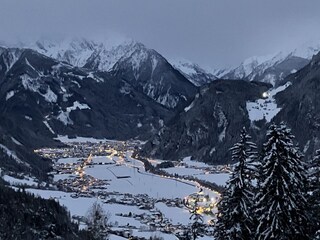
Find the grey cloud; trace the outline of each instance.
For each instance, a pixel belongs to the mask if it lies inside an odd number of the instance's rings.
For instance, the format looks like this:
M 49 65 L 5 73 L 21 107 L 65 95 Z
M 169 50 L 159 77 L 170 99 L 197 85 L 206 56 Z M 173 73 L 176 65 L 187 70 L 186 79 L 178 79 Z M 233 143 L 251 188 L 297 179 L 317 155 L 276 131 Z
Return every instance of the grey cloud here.
M 320 7 L 320 1 L 316 0 L 303 1 L 297 0 L 270 0 L 266 1 L 258 0 L 122 0 L 32 0 L 25 1 L 19 0 L 0 0 L 0 39 L 7 41 L 34 39 L 41 37 L 58 38 L 68 36 L 84 36 L 88 38 L 104 37 L 116 34 L 131 37 L 162 53 L 167 56 L 183 57 L 207 66 L 216 67 L 236 64 L 247 57 L 271 53 L 286 48 L 293 48 L 307 40 L 320 38 L 320 15 L 318 11 Z

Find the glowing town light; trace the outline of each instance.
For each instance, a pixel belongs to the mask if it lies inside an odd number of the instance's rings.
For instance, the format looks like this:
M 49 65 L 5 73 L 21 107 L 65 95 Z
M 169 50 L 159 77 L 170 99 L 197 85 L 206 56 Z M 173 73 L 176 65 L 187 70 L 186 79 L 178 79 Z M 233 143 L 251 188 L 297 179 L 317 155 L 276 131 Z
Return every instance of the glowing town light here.
M 266 92 L 263 92 L 262 95 L 263 98 L 266 98 L 270 95 Z

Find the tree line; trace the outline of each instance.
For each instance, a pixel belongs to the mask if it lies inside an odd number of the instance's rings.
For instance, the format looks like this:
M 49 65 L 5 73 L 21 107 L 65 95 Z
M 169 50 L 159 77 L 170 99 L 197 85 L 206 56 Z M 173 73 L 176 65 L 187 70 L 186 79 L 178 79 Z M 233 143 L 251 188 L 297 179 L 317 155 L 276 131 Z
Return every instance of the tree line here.
M 218 211 L 214 234 L 216 240 L 248 240 L 252 239 L 263 240 L 277 239 L 296 240 L 320 239 L 320 151 L 318 150 L 311 161 L 306 162 L 298 147 L 294 143 L 294 137 L 289 128 L 282 122 L 280 125 L 272 124 L 268 130 L 262 152 L 258 155 L 256 145 L 250 141 L 251 137 L 247 133 L 245 129 L 241 130 L 240 141 L 231 148 L 232 160 L 237 162 L 218 203 Z
M 14 190 L 4 184 L 6 184 L 0 177 L 0 239 L 5 240 L 12 240 L 57 239 L 70 239 L 74 240 L 79 239 L 93 239 L 92 233 L 90 231 L 78 230 L 78 225 L 72 222 L 68 211 L 53 199 L 46 200 L 28 193 L 23 189 Z

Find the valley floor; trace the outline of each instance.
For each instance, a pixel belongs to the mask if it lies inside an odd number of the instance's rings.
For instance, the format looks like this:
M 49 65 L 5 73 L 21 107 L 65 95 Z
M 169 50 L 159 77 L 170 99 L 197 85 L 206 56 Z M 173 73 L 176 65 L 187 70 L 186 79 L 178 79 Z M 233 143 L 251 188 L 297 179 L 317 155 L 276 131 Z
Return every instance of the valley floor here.
M 215 206 L 220 194 L 204 187 L 197 182 L 185 179 L 184 176 L 190 176 L 203 180 L 215 182 L 220 185 L 224 185 L 229 175 L 225 167 L 218 168 L 195 162 L 187 158 L 181 162 L 177 162 L 175 167 L 163 169 L 172 176 L 153 174 L 145 171 L 143 162 L 132 157 L 132 153 L 139 143 L 135 142 L 124 142 L 103 140 L 99 141 L 92 139 L 75 139 L 71 141 L 65 138 L 61 138 L 69 147 L 56 149 L 47 148 L 36 150 L 38 154 L 51 158 L 53 162 L 53 184 L 50 189 L 35 188 L 36 184 L 31 180 L 18 180 L 8 176 L 3 177 L 14 186 L 28 185 L 27 191 L 45 198 L 54 198 L 69 209 L 74 220 L 79 222 L 81 227 L 85 228 L 84 217 L 94 202 L 99 202 L 110 215 L 109 225 L 114 232 L 121 232 L 127 236 L 136 236 L 148 238 L 152 236 L 160 236 L 167 240 L 176 239 L 175 235 L 187 229 L 190 222 L 190 214 L 187 203 L 191 194 L 198 193 L 204 196 L 208 196 L 209 202 L 204 207 L 210 206 L 210 210 L 203 214 L 204 222 L 208 224 L 207 236 L 200 239 L 212 239 L 209 223 L 215 216 L 216 210 Z M 163 161 L 149 159 L 151 163 L 155 165 Z M 117 236 L 111 235 L 110 239 L 122 239 Z

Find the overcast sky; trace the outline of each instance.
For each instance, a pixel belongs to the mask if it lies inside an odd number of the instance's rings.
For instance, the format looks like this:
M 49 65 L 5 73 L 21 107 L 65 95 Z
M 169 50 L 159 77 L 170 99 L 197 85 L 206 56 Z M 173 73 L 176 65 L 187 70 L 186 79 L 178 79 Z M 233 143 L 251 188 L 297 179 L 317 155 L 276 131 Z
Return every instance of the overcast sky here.
M 0 0 L 0 40 L 9 41 L 32 39 L 42 37 L 87 36 L 88 38 L 105 37 L 112 35 L 129 37 L 142 42 L 149 47 L 157 50 L 165 56 L 180 57 L 212 67 L 218 67 L 238 64 L 247 57 L 271 53 L 286 48 L 292 48 L 310 40 L 320 39 L 320 0 L 314 0 L 159 0 L 20 0 Z

